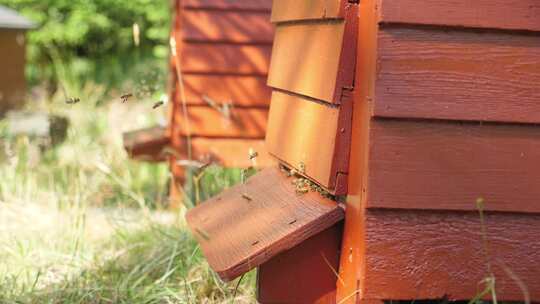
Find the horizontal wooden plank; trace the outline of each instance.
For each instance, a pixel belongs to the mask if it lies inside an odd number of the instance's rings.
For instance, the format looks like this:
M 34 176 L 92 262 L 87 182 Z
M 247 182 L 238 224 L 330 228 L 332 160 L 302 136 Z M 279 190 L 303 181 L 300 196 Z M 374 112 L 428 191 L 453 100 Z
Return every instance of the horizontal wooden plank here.
M 180 54 L 182 67 L 184 73 L 221 73 L 230 74 L 259 75 L 263 76 L 267 74 L 270 61 L 270 56 L 272 47 L 264 45 L 238 45 L 216 44 L 194 43 L 185 43 Z
M 345 23 L 342 19 L 322 22 L 310 23 L 281 24 L 276 27 L 276 31 L 268 79 L 269 86 L 293 92 L 328 102 L 334 102 L 337 81 L 344 33 Z
M 252 166 L 260 168 L 268 167 L 277 164 L 276 160 L 266 152 L 265 142 L 261 139 L 233 139 L 211 138 L 196 137 L 191 139 L 192 159 L 204 164 L 209 163 L 217 164 L 225 167 L 238 168 L 246 168 Z M 175 145 L 176 156 L 177 160 L 188 160 L 187 149 L 187 139 L 183 136 Z M 254 160 L 250 160 L 248 156 L 251 150 L 255 151 L 259 154 Z M 182 166 L 182 161 L 175 166 Z
M 124 147 L 129 156 L 140 160 L 157 161 L 164 161 L 165 157 L 162 153 L 163 149 L 171 142 L 166 128 L 158 126 L 123 133 L 123 141 Z
M 378 71 L 373 115 L 388 117 L 426 118 L 540 123 L 540 35 L 520 35 L 513 33 L 489 32 L 466 32 L 455 30 L 433 30 L 390 27 L 379 30 L 378 47 Z
M 279 22 L 289 21 L 308 20 L 318 19 L 341 18 L 343 17 L 342 2 L 346 2 L 341 0 L 297 0 L 293 1 L 287 0 L 273 0 L 272 7 L 272 14 L 271 21 L 276 23 Z
M 240 106 L 268 107 L 270 103 L 271 90 L 266 84 L 266 77 L 260 76 L 209 75 L 185 75 L 183 78 L 187 102 L 188 104 L 203 105 L 213 102 L 220 104 L 227 103 Z M 180 90 L 176 90 L 176 94 L 180 94 Z M 179 95 L 176 100 L 181 101 Z M 209 100 L 203 97 L 209 97 Z
M 367 299 L 427 299 L 470 300 L 485 289 L 484 279 L 488 276 L 488 260 L 495 276 L 497 297 L 499 301 L 512 301 L 525 302 L 525 295 L 519 285 L 523 284 L 532 302 L 540 298 L 540 237 L 540 217 L 536 215 L 489 213 L 485 215 L 485 235 L 477 212 L 462 213 L 456 212 L 394 210 L 366 210 L 364 239 L 365 257 L 361 257 L 365 266 L 361 285 L 362 296 Z M 484 236 L 487 240 L 488 254 L 482 240 Z
M 300 171 L 301 166 L 305 168 L 305 174 L 325 187 L 332 188 L 336 173 L 332 169 L 338 129 L 339 110 L 334 107 L 274 90 L 270 109 L 268 127 L 266 135 L 267 148 L 269 153 Z
M 182 0 L 181 2 L 184 8 L 193 9 L 210 9 L 233 10 L 259 10 L 270 11 L 272 7 L 271 0 Z
M 452 1 L 438 0 L 381 0 L 380 9 L 380 21 L 390 23 L 403 23 L 453 26 L 521 30 L 540 31 L 540 2 L 536 0 L 456 0 Z
M 540 212 L 540 150 L 540 127 L 535 125 L 504 125 L 421 121 L 375 120 L 371 122 L 369 150 L 368 208 L 433 209 L 466 210 L 476 210 L 475 202 L 480 197 L 485 199 L 487 210 L 514 212 Z
M 188 111 L 189 126 L 191 136 L 196 136 L 220 138 L 243 138 L 260 139 L 264 138 L 267 123 L 268 109 L 263 109 L 235 108 L 230 108 L 228 113 L 222 109 L 216 109 L 205 106 L 189 106 Z M 174 129 L 181 133 L 174 134 L 171 136 L 187 135 L 184 125 L 184 117 L 181 106 L 178 106 L 174 119 L 174 124 L 181 126 Z
M 270 21 L 270 17 L 269 13 L 225 11 L 206 10 L 188 10 L 183 12 L 182 17 L 182 33 L 184 41 L 209 42 L 255 44 L 271 44 L 273 40 L 273 27 Z
M 252 177 L 244 184 L 240 184 L 187 212 L 186 219 L 212 269 L 224 280 L 231 280 L 267 261 L 274 256 L 297 245 L 307 239 L 330 227 L 343 218 L 343 211 L 336 202 L 324 198 L 314 191 L 303 195 L 298 195 L 295 190 L 295 186 L 291 184 L 291 179 L 275 167 L 266 169 Z

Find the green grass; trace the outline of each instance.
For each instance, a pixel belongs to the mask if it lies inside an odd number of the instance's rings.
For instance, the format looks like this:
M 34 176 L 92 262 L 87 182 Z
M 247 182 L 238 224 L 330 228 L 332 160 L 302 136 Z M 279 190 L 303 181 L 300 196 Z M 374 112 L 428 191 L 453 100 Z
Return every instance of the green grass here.
M 60 145 L 44 150 L 40 147 L 39 139 L 22 136 L 15 137 L 8 134 L 5 122 L 0 122 L 0 303 L 232 303 L 236 282 L 222 283 L 210 269 L 186 227 L 183 217 L 185 210 L 174 212 L 164 210 L 167 200 L 168 169 L 165 165 L 141 163 L 129 160 L 122 148 L 121 132 L 154 124 L 165 117 L 165 107 L 151 110 L 152 99 L 132 101 L 128 104 L 119 103 L 119 99 L 107 100 L 101 86 L 87 85 L 76 91 L 82 102 L 70 106 L 63 102 L 65 97 L 60 93 L 49 101 L 32 103 L 33 109 L 67 116 L 71 122 L 66 141 Z M 202 200 L 239 181 L 239 171 L 210 167 L 201 179 L 198 188 L 188 184 L 189 198 Z M 250 273 L 240 284 L 234 303 L 254 303 L 254 274 Z

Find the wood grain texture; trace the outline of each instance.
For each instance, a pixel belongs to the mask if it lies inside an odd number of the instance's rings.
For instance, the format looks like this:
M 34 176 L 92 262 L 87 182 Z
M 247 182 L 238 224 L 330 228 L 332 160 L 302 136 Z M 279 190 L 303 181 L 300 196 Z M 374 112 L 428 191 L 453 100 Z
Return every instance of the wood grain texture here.
M 418 299 L 439 299 L 447 296 L 449 300 L 469 300 L 486 287 L 481 282 L 488 274 L 486 261 L 490 261 L 496 280 L 496 292 L 499 301 L 524 301 L 524 296 L 518 285 L 517 281 L 511 278 L 511 273 L 524 283 L 533 302 L 540 299 L 540 238 L 540 215 L 496 214 L 487 214 L 485 218 L 486 237 L 490 255 L 486 255 L 482 240 L 482 229 L 478 213 L 474 212 L 453 212 L 397 210 L 368 210 L 365 221 L 366 256 L 364 273 L 365 287 L 363 294 L 364 298 L 413 300 Z
M 190 106 L 188 109 L 188 116 L 191 134 L 193 136 L 221 138 L 241 138 L 264 139 L 267 122 L 268 109 L 231 108 L 229 116 L 209 106 Z M 175 123 L 183 127 L 184 121 L 184 116 L 181 109 L 175 115 Z M 180 127 L 173 136 L 183 135 L 187 135 L 186 128 Z
M 346 1 L 338 0 L 298 0 L 294 1 L 286 0 L 273 0 L 271 21 L 275 23 L 287 21 L 322 19 L 339 18 L 343 17 L 343 12 L 342 7 Z
M 225 10 L 260 11 L 265 11 L 270 12 L 272 5 L 271 0 L 181 0 L 183 8 L 192 9 L 206 9 Z
M 440 0 L 379 0 L 380 15 L 379 20 L 385 23 L 401 23 L 456 26 L 461 27 L 489 28 L 500 29 L 521 30 L 540 31 L 540 2 L 536 0 L 454 0 L 450 1 Z
M 187 221 L 212 269 L 224 280 L 231 280 L 255 267 L 260 265 L 278 254 L 299 244 L 314 235 L 332 226 L 343 218 L 343 210 L 333 201 L 321 197 L 318 193 L 312 192 L 302 195 L 296 194 L 290 178 L 286 177 L 278 168 L 268 168 L 253 176 L 244 184 L 238 185 L 208 201 L 190 210 L 186 215 Z M 252 200 L 243 199 L 242 194 L 248 195 Z
M 303 23 L 283 24 L 277 25 L 268 78 L 268 86 L 292 92 L 328 102 L 335 102 L 336 82 L 338 76 L 345 24 L 344 20 L 334 20 L 312 23 Z
M 396 27 L 385 27 L 378 34 L 378 65 L 376 95 L 372 115 L 388 117 L 427 118 L 462 120 L 475 120 L 532 123 L 540 123 L 540 35 L 522 35 L 514 33 L 490 32 L 467 32 L 455 30 L 419 29 Z
M 266 135 L 266 142 L 269 153 L 293 167 L 299 169 L 303 163 L 305 170 L 305 175 L 327 188 L 333 188 L 333 182 L 336 174 L 332 170 L 338 127 L 339 112 L 337 108 L 300 97 L 277 91 L 272 93 L 272 102 L 270 108 L 268 127 Z
M 184 41 L 193 42 L 213 42 L 228 43 L 251 44 L 271 44 L 273 40 L 273 27 L 270 21 L 270 17 L 268 13 L 209 10 L 185 10 L 182 14 L 182 34 Z
M 130 157 L 142 160 L 157 161 L 164 161 L 165 157 L 161 152 L 166 146 L 170 144 L 170 138 L 165 127 L 156 126 L 156 127 L 147 128 L 123 133 L 123 142 L 124 148 Z
M 486 210 L 516 212 L 540 213 L 540 127 L 533 125 L 504 125 L 421 121 L 373 120 L 370 128 L 368 198 L 367 208 L 432 209 L 476 210 L 475 202 L 480 196 L 486 200 Z
M 308 303 L 336 303 L 335 295 L 336 289 L 336 284 L 341 284 L 334 272 L 339 268 L 339 256 L 342 231 L 342 224 L 337 224 L 308 239 L 295 247 L 276 256 L 260 266 L 257 273 L 257 285 L 258 289 L 257 296 L 258 303 L 276 303 L 285 304 Z
M 202 163 L 214 163 L 225 167 L 238 168 L 245 168 L 252 166 L 259 168 L 269 167 L 277 164 L 276 160 L 266 151 L 265 142 L 261 139 L 234 139 L 212 138 L 204 138 L 199 137 L 191 139 L 192 158 Z M 176 147 L 176 151 L 178 155 L 179 160 L 184 160 L 188 159 L 186 150 L 187 142 L 185 137 L 182 137 Z M 248 156 L 250 150 L 256 151 L 259 156 L 252 161 Z M 175 168 L 179 164 L 174 164 Z
M 182 67 L 184 74 L 195 73 L 210 74 L 214 73 L 221 74 L 252 75 L 258 75 L 263 76 L 267 74 L 270 62 L 271 46 L 261 45 L 240 45 L 218 44 L 192 43 L 186 43 L 182 49 L 181 56 Z
M 204 96 L 208 97 L 213 101 L 219 104 L 229 103 L 236 106 L 247 107 L 268 107 L 270 103 L 271 90 L 266 84 L 266 77 L 258 76 L 196 75 L 185 75 L 183 78 L 185 89 L 186 98 L 189 105 L 210 105 L 204 100 Z M 177 100 L 181 100 L 180 96 L 176 96 Z M 179 90 L 176 90 L 176 94 L 180 94 Z

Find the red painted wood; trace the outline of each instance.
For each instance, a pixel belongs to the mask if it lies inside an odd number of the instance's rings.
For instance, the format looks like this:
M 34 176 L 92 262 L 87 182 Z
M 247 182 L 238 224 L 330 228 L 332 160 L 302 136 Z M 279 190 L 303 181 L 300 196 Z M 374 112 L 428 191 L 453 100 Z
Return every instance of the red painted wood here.
M 449 119 L 456 120 L 477 120 L 526 123 L 540 123 L 540 35 L 526 35 L 509 32 L 491 32 L 410 28 L 400 27 L 383 27 L 378 33 L 378 66 L 375 98 L 373 106 L 373 115 L 388 117 Z
M 182 49 L 181 55 L 182 61 L 182 67 L 184 74 L 189 74 L 193 73 L 202 74 L 223 74 L 254 75 L 263 76 L 267 73 L 270 60 L 271 46 L 261 45 L 236 45 L 222 44 L 188 43 Z
M 258 76 L 212 75 L 185 75 L 183 79 L 186 92 L 186 97 L 188 105 L 209 105 L 208 101 L 204 101 L 204 96 L 208 97 L 214 102 L 218 104 L 228 103 L 235 106 L 248 107 L 268 107 L 270 102 L 271 90 L 266 84 L 266 77 L 262 76 Z M 177 100 L 180 100 L 180 96 L 176 96 Z
M 273 38 L 273 27 L 269 21 L 270 15 L 265 12 L 248 12 L 209 10 L 185 10 L 182 15 L 182 33 L 184 41 L 195 42 L 213 42 L 228 43 L 251 44 L 266 44 L 271 45 Z
M 209 9 L 232 10 L 265 11 L 269 12 L 272 5 L 271 0 L 182 0 L 182 4 L 184 8 L 193 9 Z
M 224 280 L 230 280 L 264 263 L 273 257 L 301 243 L 310 237 L 334 225 L 343 218 L 343 211 L 337 203 L 311 191 L 302 195 L 297 194 L 291 178 L 286 177 L 277 167 L 265 169 L 249 179 L 245 184 L 240 184 L 224 192 L 187 212 L 186 219 L 212 269 Z
M 520 30 L 540 31 L 540 3 L 536 0 L 455 0 L 451 1 L 443 0 L 379 0 L 380 22 L 393 23 L 425 24 L 434 25 L 447 25 L 452 26 Z
M 487 260 L 491 262 L 491 268 L 496 278 L 496 292 L 499 301 L 524 301 L 524 295 L 518 284 L 523 283 L 533 302 L 540 299 L 540 268 L 538 264 L 540 257 L 540 215 L 532 215 L 505 213 L 486 214 L 485 219 L 486 238 L 488 242 L 488 256 L 482 244 L 482 226 L 477 212 L 454 212 L 399 210 L 368 210 L 365 216 L 365 268 L 360 270 L 364 279 L 363 298 L 412 300 L 419 299 L 439 299 L 446 296 L 451 300 L 467 300 L 472 298 L 486 286 L 480 283 L 488 275 Z
M 533 125 L 500 125 L 472 123 L 448 123 L 421 121 L 376 120 L 371 122 L 368 165 L 369 169 L 367 194 L 368 198 L 367 208 L 434 209 L 475 210 L 476 198 L 483 197 L 486 201 L 486 209 L 491 210 L 513 212 L 540 212 L 540 155 L 540 127 Z
M 279 303 L 283 304 L 292 303 L 336 303 L 335 295 L 336 289 L 336 284 L 341 284 L 336 275 L 339 264 L 339 254 L 342 231 L 342 225 L 338 224 L 308 239 L 297 246 L 274 257 L 259 267 L 257 280 L 258 294 L 257 299 L 259 303 Z

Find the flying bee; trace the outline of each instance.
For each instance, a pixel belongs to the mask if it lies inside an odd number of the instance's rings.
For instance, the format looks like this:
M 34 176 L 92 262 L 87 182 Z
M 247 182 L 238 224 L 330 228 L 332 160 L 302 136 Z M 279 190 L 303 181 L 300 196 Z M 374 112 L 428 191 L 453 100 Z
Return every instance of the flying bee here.
M 155 109 L 163 105 L 164 103 L 163 101 L 159 101 L 155 103 L 152 108 Z
M 244 193 L 242 194 L 242 198 L 248 201 L 251 201 L 252 199 L 250 196 Z
M 258 152 L 251 149 L 250 148 L 249 155 L 249 159 L 252 160 L 256 158 L 257 156 L 258 158 Z
M 129 98 L 133 96 L 133 94 L 132 93 L 128 93 L 121 96 L 122 103 L 126 103 L 124 102 L 128 101 Z
M 67 104 L 75 104 L 79 102 L 80 102 L 80 98 L 72 97 L 73 98 L 69 98 L 65 101 L 66 103 Z

